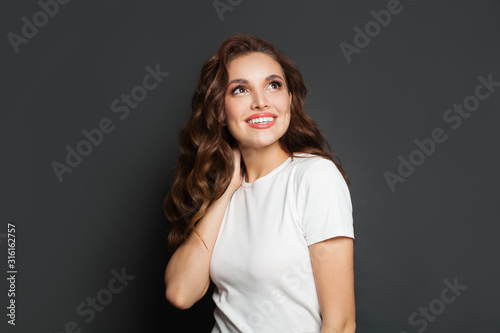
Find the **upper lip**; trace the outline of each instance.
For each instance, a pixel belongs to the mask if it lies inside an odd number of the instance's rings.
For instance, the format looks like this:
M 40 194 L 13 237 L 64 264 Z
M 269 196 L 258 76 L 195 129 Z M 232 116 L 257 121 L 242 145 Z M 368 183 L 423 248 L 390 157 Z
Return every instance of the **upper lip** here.
M 278 117 L 274 114 L 267 112 L 263 112 L 265 113 L 257 113 L 252 115 L 245 120 L 248 121 L 256 118 L 265 117 L 271 117 L 275 118 Z

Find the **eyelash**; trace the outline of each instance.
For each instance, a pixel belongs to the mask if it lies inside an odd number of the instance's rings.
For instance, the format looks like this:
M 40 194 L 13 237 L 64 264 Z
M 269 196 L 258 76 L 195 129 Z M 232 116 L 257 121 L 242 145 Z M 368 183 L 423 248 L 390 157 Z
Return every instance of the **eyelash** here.
M 242 85 L 238 85 L 238 86 L 234 88 L 231 92 L 231 94 L 235 94 L 235 92 L 239 89 L 246 89 L 246 87 Z M 269 83 L 271 84 L 269 85 L 274 84 L 278 85 L 277 86 L 277 90 L 278 89 L 282 87 L 282 82 L 278 81 L 273 81 Z

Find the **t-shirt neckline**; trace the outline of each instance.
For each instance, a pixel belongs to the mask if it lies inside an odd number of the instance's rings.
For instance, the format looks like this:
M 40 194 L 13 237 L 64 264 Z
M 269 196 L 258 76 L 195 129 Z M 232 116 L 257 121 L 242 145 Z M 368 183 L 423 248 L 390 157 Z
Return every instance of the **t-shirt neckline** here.
M 285 161 L 270 172 L 267 174 L 257 179 L 253 182 L 248 184 L 245 180 L 246 176 L 246 174 L 243 175 L 242 187 L 249 188 L 253 187 L 255 183 L 261 183 L 267 179 L 268 179 L 285 167 L 291 162 L 292 158 L 288 157 Z

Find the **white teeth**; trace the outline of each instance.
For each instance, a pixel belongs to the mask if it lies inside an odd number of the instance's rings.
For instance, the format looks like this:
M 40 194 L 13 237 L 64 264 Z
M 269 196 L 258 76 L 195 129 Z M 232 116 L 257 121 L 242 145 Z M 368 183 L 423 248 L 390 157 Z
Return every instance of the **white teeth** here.
M 247 122 L 251 124 L 260 123 L 258 124 L 263 124 L 268 123 L 274 120 L 274 117 L 261 117 L 259 118 L 255 118 L 248 121 Z

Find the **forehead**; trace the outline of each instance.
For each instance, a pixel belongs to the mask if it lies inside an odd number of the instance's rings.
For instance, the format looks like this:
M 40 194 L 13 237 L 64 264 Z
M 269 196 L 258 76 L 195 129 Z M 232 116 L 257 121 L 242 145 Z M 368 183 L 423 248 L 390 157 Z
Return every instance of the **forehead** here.
M 249 54 L 238 56 L 229 62 L 227 68 L 230 80 L 236 78 L 247 78 L 263 76 L 265 77 L 271 74 L 277 74 L 284 75 L 281 65 L 270 56 L 264 53 L 258 52 Z

